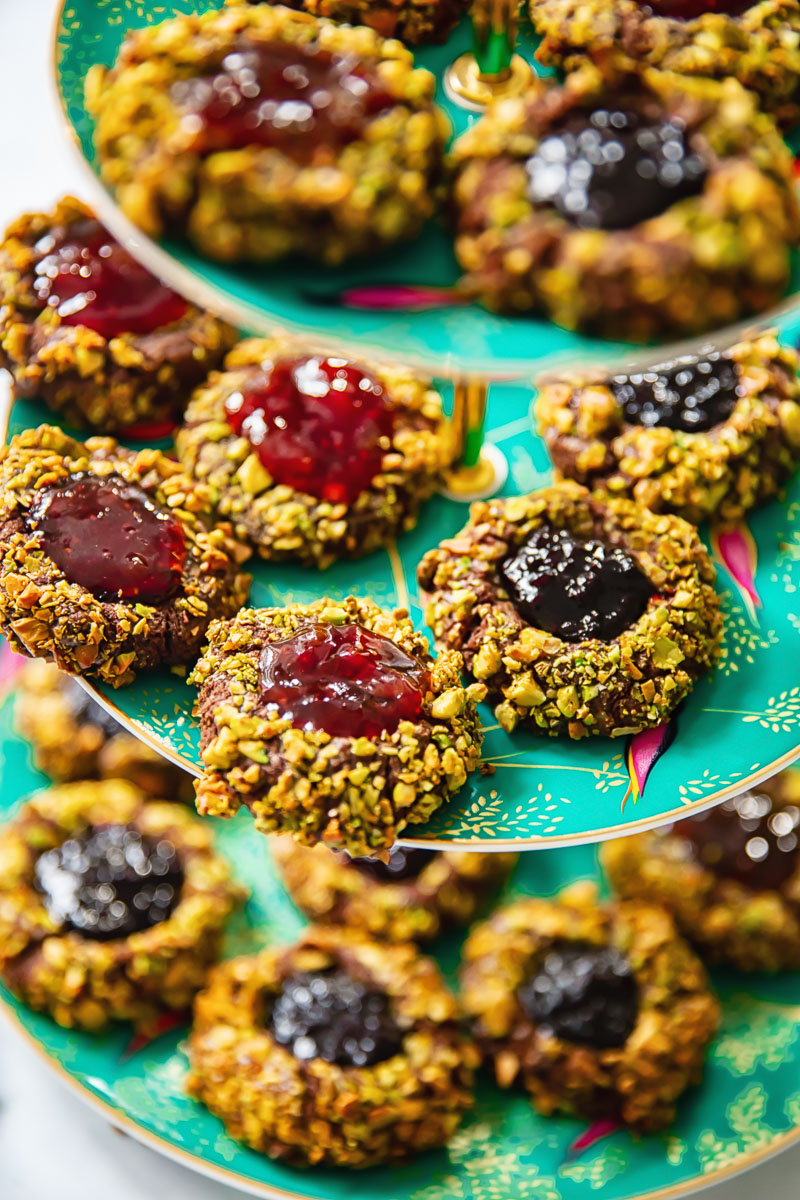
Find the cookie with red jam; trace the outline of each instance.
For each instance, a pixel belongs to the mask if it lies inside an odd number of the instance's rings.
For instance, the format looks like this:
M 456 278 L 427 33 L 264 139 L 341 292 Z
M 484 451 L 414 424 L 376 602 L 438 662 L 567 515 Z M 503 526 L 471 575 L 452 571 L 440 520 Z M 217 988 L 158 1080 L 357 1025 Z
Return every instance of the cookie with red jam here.
M 448 121 L 434 104 L 435 77 L 414 67 L 412 54 L 398 41 L 383 39 L 371 29 L 337 24 L 281 6 L 236 4 L 222 10 L 182 16 L 129 33 L 112 68 L 94 67 L 87 78 L 87 102 L 96 119 L 95 143 L 104 178 L 128 217 L 153 237 L 170 230 L 185 232 L 204 255 L 216 260 L 273 262 L 294 253 L 333 265 L 414 238 L 435 209 Z
M 772 331 L 721 350 L 710 344 L 696 353 L 617 375 L 576 371 L 541 386 L 535 409 L 539 430 L 560 475 L 631 498 L 653 510 L 674 512 L 697 524 L 707 516 L 733 522 L 775 495 L 800 462 L 800 386 L 797 351 L 780 344 Z
M 81 687 L 75 679 L 44 660 L 34 659 L 24 666 L 15 682 L 14 717 L 18 730 L 31 746 L 34 765 L 56 783 L 97 778 L 123 778 L 134 784 L 148 798 L 194 804 L 194 790 L 191 776 L 127 731 Z
M 482 735 L 476 704 L 486 694 L 483 684 L 461 686 L 462 655 L 450 650 L 432 658 L 425 637 L 415 631 L 405 609 L 389 615 L 369 600 L 350 597 L 341 601 L 324 600 L 278 608 L 242 610 L 232 621 L 216 621 L 209 630 L 208 643 L 189 680 L 200 689 L 194 711 L 200 722 L 204 774 L 197 784 L 197 808 L 204 815 L 230 817 L 245 804 L 261 833 L 285 832 L 306 845 L 322 842 L 355 855 L 388 855 L 388 850 L 404 828 L 424 821 L 462 785 L 478 764 Z
M 270 851 L 292 900 L 311 920 L 343 927 L 385 941 L 428 943 L 446 929 L 470 924 L 487 900 L 505 884 L 518 859 L 514 854 L 437 851 L 394 846 L 386 862 L 372 857 L 354 857 L 319 844 L 311 849 L 283 836 L 270 840 Z
M 531 18 L 542 39 L 537 55 L 542 62 L 572 70 L 588 58 L 610 53 L 639 66 L 645 65 L 691 77 L 704 77 L 721 80 L 731 76 L 757 94 L 761 108 L 774 114 L 783 125 L 794 125 L 800 118 L 800 3 L 796 0 L 528 0 Z
M 263 1154 L 298 1165 L 362 1167 L 403 1160 L 446 1143 L 470 1107 L 478 1052 L 460 1028 L 457 1004 L 433 960 L 421 956 L 412 944 L 391 945 L 369 941 L 335 928 L 309 929 L 298 943 L 288 948 L 270 947 L 255 955 L 227 961 L 211 972 L 206 989 L 198 995 L 188 1050 L 190 1069 L 187 1091 L 222 1119 L 230 1136 Z
M 238 566 L 247 553 L 231 536 L 229 526 L 214 524 L 209 489 L 188 479 L 178 464 L 152 448 L 131 452 L 109 438 L 93 437 L 83 444 L 50 425 L 17 434 L 0 453 L 0 629 L 16 651 L 51 661 L 68 673 L 93 675 L 116 687 L 131 681 L 138 670 L 194 661 L 211 620 L 234 614 L 246 600 L 250 579 Z
M 434 492 L 452 455 L 452 443 L 438 393 L 424 380 L 398 368 L 378 368 L 356 361 L 292 351 L 276 341 L 253 339 L 241 342 L 227 357 L 224 372 L 215 374 L 192 397 L 176 441 L 179 456 L 190 475 L 213 490 L 219 515 L 232 523 L 238 537 L 270 560 L 291 559 L 324 568 L 337 558 L 366 554 L 415 524 L 420 505 Z
M 701 963 L 677 931 L 671 917 L 661 908 L 641 903 L 598 904 L 593 884 L 577 884 L 554 899 L 526 898 L 500 909 L 471 932 L 463 948 L 462 1001 L 477 1040 L 503 1088 L 521 1084 L 539 1113 L 563 1112 L 592 1121 L 608 1119 L 648 1133 L 672 1122 L 679 1097 L 690 1085 L 699 1083 L 708 1045 L 716 1030 L 720 1011 Z
M 488 688 L 499 724 L 510 733 L 521 721 L 533 731 L 548 734 L 623 736 L 664 722 L 718 657 L 721 622 L 713 565 L 694 527 L 680 518 L 652 512 L 628 500 L 593 493 L 569 480 L 522 496 L 497 498 L 473 505 L 467 527 L 426 554 L 418 569 L 418 582 L 427 596 L 426 621 L 435 634 L 437 646 L 462 653 L 467 669 Z
M 758 111 L 756 99 L 735 82 L 684 79 L 650 70 L 638 76 L 605 77 L 588 65 L 560 86 L 543 87 L 498 104 L 456 141 L 452 156 L 456 256 L 464 273 L 463 286 L 490 308 L 510 313 L 535 311 L 562 326 L 628 342 L 702 333 L 773 305 L 784 295 L 790 279 L 790 250 L 800 231 L 792 156 L 770 117 Z
M 711 962 L 730 964 L 744 971 L 800 970 L 800 771 L 790 768 L 715 808 L 680 821 L 664 829 L 610 842 L 601 849 L 601 862 L 612 886 L 626 900 L 660 904 L 672 913 L 680 929 Z
M 370 28 L 383 38 L 396 38 L 408 45 L 439 44 L 445 41 L 454 27 L 464 15 L 466 8 L 464 0 L 292 0 L 291 7 L 319 17 L 351 25 L 362 25 Z M 241 0 L 226 0 L 226 3 L 241 3 Z
M 67 195 L 51 213 L 24 214 L 9 226 L 0 242 L 0 364 L 11 372 L 16 397 L 39 397 L 68 423 L 100 432 L 113 432 L 137 425 L 171 425 L 180 417 L 190 392 L 218 365 L 237 338 L 234 329 L 171 291 L 128 254 L 81 201 Z
M 208 967 L 218 958 L 224 925 L 245 892 L 232 881 L 227 864 L 215 854 L 208 828 L 184 808 L 171 803 L 149 801 L 125 780 L 71 782 L 34 795 L 0 831 L 0 978 L 28 1007 L 49 1013 L 61 1026 L 95 1031 L 122 1019 L 146 1028 L 165 1010 L 184 1011 L 204 981 Z

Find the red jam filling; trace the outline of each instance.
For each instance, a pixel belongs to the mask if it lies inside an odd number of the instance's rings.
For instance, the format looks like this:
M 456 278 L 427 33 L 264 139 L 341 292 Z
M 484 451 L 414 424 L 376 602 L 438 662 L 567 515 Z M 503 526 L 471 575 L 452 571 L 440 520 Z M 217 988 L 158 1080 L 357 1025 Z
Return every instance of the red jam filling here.
M 86 326 L 107 339 L 126 333 L 145 334 L 180 320 L 188 310 L 186 301 L 161 283 L 133 258 L 114 240 L 97 220 L 91 218 L 72 225 L 61 236 L 45 235 L 34 247 L 41 256 L 35 267 L 34 289 L 43 307 L 56 308 L 62 324 Z
M 746 792 L 705 813 L 680 821 L 672 830 L 672 834 L 689 841 L 695 858 L 718 876 L 735 880 L 746 886 L 761 891 L 781 888 L 792 876 L 800 863 L 800 809 L 792 805 L 775 809 L 771 798 L 764 794 Z
M 394 428 L 393 412 L 387 404 L 382 387 L 374 378 L 341 359 L 302 358 L 265 365 L 262 375 L 226 400 L 227 419 L 235 432 L 247 438 L 275 482 L 332 503 L 351 504 L 381 470 L 384 451 Z
M 687 20 L 695 18 L 707 13 L 719 13 L 735 16 L 739 16 L 753 6 L 758 0 L 646 0 L 644 7 L 652 10 L 655 15 Z
M 262 707 L 273 707 L 296 728 L 322 730 L 335 737 L 378 737 L 381 733 L 394 731 L 401 721 L 418 721 L 422 714 L 424 692 L 428 685 L 428 671 L 389 639 L 357 624 L 333 625 L 314 623 L 302 627 L 289 637 L 269 644 L 263 649 L 260 661 Z
M 276 148 L 299 162 L 308 162 L 318 150 L 336 150 L 361 137 L 369 119 L 396 103 L 375 69 L 350 55 L 332 54 L 312 44 L 302 46 L 276 41 L 256 45 L 244 43 L 224 57 L 218 74 L 181 81 L 173 85 L 172 96 L 177 105 L 185 111 L 184 128 L 193 136 L 192 149 L 202 154 L 243 148 L 250 145 Z
M 181 524 L 167 511 L 156 505 L 142 489 L 115 476 L 103 479 L 86 473 L 41 490 L 29 510 L 30 526 L 39 533 L 43 550 L 70 581 L 84 587 L 100 600 L 133 602 L 154 605 L 167 601 L 178 590 L 186 557 L 185 535 Z

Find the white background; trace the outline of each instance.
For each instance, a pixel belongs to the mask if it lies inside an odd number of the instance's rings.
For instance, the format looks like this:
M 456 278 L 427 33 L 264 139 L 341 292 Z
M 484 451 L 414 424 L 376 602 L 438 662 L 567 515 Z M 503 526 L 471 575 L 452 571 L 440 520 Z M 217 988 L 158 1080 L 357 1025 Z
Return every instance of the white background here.
M 237 1193 L 185 1170 L 118 1133 L 67 1090 L 0 1016 L 0 1200 L 232 1200 Z M 0 0 L 0 226 L 25 209 L 45 209 L 67 190 L 82 194 L 80 173 L 64 140 L 50 92 L 49 69 L 53 0 Z M 713 1189 L 713 1200 L 748 1200 L 757 1195 L 774 1200 L 797 1200 L 800 1195 L 800 1147 L 736 1180 Z M 365 1195 L 355 1175 L 352 1191 Z

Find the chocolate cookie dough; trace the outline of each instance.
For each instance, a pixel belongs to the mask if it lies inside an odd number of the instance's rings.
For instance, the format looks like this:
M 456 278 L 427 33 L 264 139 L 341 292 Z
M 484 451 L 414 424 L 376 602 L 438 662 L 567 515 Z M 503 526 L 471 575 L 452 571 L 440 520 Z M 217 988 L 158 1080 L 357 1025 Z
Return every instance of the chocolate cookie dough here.
M 178 453 L 190 476 L 212 488 L 219 515 L 233 523 L 237 535 L 269 560 L 294 559 L 323 568 L 339 557 L 366 554 L 415 524 L 420 504 L 434 492 L 454 449 L 439 397 L 429 382 L 401 369 L 374 367 L 358 362 L 292 351 L 276 340 L 251 339 L 240 343 L 228 356 L 224 372 L 216 374 L 192 396 L 177 442 Z
M 307 846 L 321 841 L 356 855 L 379 854 L 384 856 L 404 828 L 424 821 L 464 783 L 468 772 L 477 768 L 482 735 L 475 705 L 486 694 L 483 684 L 461 686 L 462 655 L 448 649 L 434 659 L 402 608 L 390 616 L 369 600 L 352 598 L 242 611 L 232 620 L 215 622 L 209 631 L 208 645 L 188 680 L 200 689 L 194 712 L 200 722 L 204 774 L 197 784 L 197 808 L 204 815 L 231 817 L 244 803 L 261 833 L 286 832 Z
M 712 665 L 718 653 L 721 621 L 712 563 L 694 528 L 680 518 L 654 514 L 630 501 L 591 493 L 574 483 L 564 482 L 523 496 L 499 498 L 473 505 L 467 527 L 426 554 L 418 569 L 418 582 L 427 596 L 426 618 L 439 646 L 462 652 L 467 669 L 488 688 L 500 726 L 511 732 L 521 721 L 536 732 L 580 738 L 591 734 L 622 736 L 663 723 L 692 689 L 697 678 Z
M 96 437 L 82 443 L 47 425 L 16 435 L 0 454 L 0 629 L 15 650 L 52 661 L 69 673 L 95 675 L 116 687 L 131 681 L 138 669 L 193 662 L 212 619 L 234 614 L 246 600 L 250 579 L 237 565 L 246 554 L 224 525 L 213 526 L 209 489 L 191 482 L 177 464 L 156 450 L 128 451 L 109 438 Z
M 122 248 L 81 201 L 67 195 L 51 213 L 26 213 L 9 226 L 0 242 L 0 364 L 11 372 L 17 397 L 39 397 L 68 423 L 100 432 L 114 432 L 133 426 L 171 424 L 180 416 L 191 391 L 220 363 L 237 338 L 234 329 L 164 286 Z
M 148 802 L 136 788 L 122 780 L 75 782 L 37 794 L 0 831 L 0 979 L 30 1008 L 47 1012 L 62 1026 L 95 1031 L 116 1020 L 129 1020 L 144 1028 L 164 1010 L 185 1010 L 204 981 L 208 965 L 217 959 L 224 924 L 244 893 L 231 880 L 227 865 L 214 854 L 208 828 L 176 804 Z
M 670 916 L 662 909 L 643 903 L 598 904 L 592 884 L 579 884 L 552 899 L 526 898 L 500 910 L 470 933 L 463 951 L 462 1002 L 501 1088 L 520 1083 L 529 1093 L 535 1109 L 546 1115 L 559 1111 L 591 1120 L 611 1119 L 645 1132 L 659 1129 L 673 1121 L 677 1101 L 687 1087 L 700 1081 L 706 1050 L 717 1026 L 718 1008 L 701 963 L 677 932 Z
M 265 949 L 257 955 L 227 961 L 211 974 L 207 989 L 198 997 L 189 1045 L 190 1072 L 187 1090 L 224 1121 L 228 1134 L 261 1153 L 299 1165 L 363 1167 L 401 1160 L 446 1143 L 472 1102 L 473 1073 L 480 1056 L 460 1030 L 456 1000 L 447 990 L 436 965 L 409 944 L 393 946 L 362 940 L 337 929 L 311 929 L 294 947 Z

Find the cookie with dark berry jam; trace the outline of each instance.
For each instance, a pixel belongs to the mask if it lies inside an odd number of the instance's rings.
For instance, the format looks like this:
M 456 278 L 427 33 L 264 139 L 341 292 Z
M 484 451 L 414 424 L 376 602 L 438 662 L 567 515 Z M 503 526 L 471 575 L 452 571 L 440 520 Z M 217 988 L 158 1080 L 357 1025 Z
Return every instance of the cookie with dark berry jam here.
M 39 397 L 68 423 L 100 432 L 127 431 L 145 440 L 166 436 L 180 417 L 190 391 L 218 367 L 237 337 L 233 328 L 194 306 L 157 279 L 122 247 L 83 203 L 68 195 L 49 213 L 24 214 L 10 225 L 0 241 L 0 364 L 10 371 L 17 397 Z
M 574 70 L 598 55 L 616 57 L 623 55 L 641 69 L 653 68 L 692 79 L 721 80 L 731 77 L 757 94 L 762 110 L 774 114 L 782 125 L 791 126 L 800 119 L 800 40 L 800 6 L 785 0 L 577 0 L 527 0 L 531 19 L 542 39 L 536 56 L 547 65 Z
M 523 1086 L 537 1111 L 548 1114 L 559 1111 L 591 1121 L 609 1120 L 650 1132 L 671 1123 L 681 1093 L 699 1080 L 708 1045 L 716 1029 L 719 1011 L 702 964 L 677 931 L 671 917 L 660 908 L 644 903 L 599 904 L 592 884 L 577 884 L 554 899 L 525 898 L 499 910 L 471 931 L 464 946 L 461 979 L 463 1003 L 476 1037 L 501 1087 Z
M 462 655 L 449 650 L 434 658 L 403 609 L 388 615 L 371 601 L 352 598 L 242 611 L 230 622 L 217 622 L 209 633 L 209 641 L 189 680 L 199 688 L 194 710 L 200 721 L 205 771 L 197 786 L 197 809 L 208 815 L 231 815 L 244 803 L 262 833 L 285 832 L 307 845 L 323 842 L 356 856 L 386 854 L 404 827 L 423 821 L 465 782 L 467 773 L 477 767 L 482 734 L 475 703 L 485 696 L 483 684 L 461 685 Z
M 498 498 L 474 505 L 466 528 L 425 555 L 418 569 L 418 582 L 427 598 L 426 618 L 438 645 L 463 652 L 466 668 L 488 688 L 499 724 L 510 733 L 521 722 L 536 732 L 580 738 L 589 735 L 615 736 L 662 724 L 717 657 L 722 625 L 712 563 L 694 528 L 678 517 L 656 517 L 648 508 L 565 481 L 523 496 Z M 625 663 L 636 660 L 636 673 L 626 671 Z
M 753 97 L 733 81 L 691 80 L 653 71 L 642 75 L 608 74 L 587 65 L 564 85 L 545 84 L 493 108 L 458 139 L 452 150 L 455 251 L 464 275 L 460 286 L 492 310 L 541 314 L 567 328 L 626 342 L 649 342 L 705 332 L 772 305 L 787 291 L 791 250 L 800 228 L 791 157 L 771 118 L 760 112 Z
M 200 14 L 183 14 L 127 34 L 114 66 L 92 68 L 87 85 L 87 103 L 96 118 L 95 144 L 104 177 L 128 218 L 155 237 L 174 227 L 185 231 L 203 255 L 222 261 L 273 262 L 295 254 L 332 265 L 415 238 L 436 208 L 443 179 L 442 156 L 450 124 L 434 103 L 435 79 L 427 70 L 415 69 L 412 54 L 398 41 L 386 38 L 380 14 L 391 8 L 394 22 L 402 18 L 403 2 L 376 11 L 374 23 L 340 24 L 319 18 L 356 7 L 355 0 L 301 0 L 289 7 L 242 4 Z M 456 10 L 460 0 L 422 0 L 420 16 L 437 5 Z
M 61 1025 L 95 1031 L 115 1021 L 131 1021 L 140 1026 L 151 1025 L 163 1010 L 186 1010 L 219 952 L 224 924 L 245 893 L 231 881 L 227 865 L 214 854 L 210 833 L 184 808 L 171 803 L 149 801 L 126 780 L 72 782 L 36 794 L 0 832 L 0 854 L 7 867 L 0 882 L 0 979 L 28 1006 L 48 1013 Z
M 790 768 L 709 810 L 689 817 L 664 830 L 620 840 L 602 849 L 602 862 L 612 885 L 623 898 L 661 904 L 670 911 L 685 934 L 711 962 L 728 963 L 748 972 L 800 969 L 800 771 Z
M 123 728 L 107 711 L 97 704 L 77 681 L 43 660 L 32 660 L 25 664 L 16 680 L 14 703 L 14 720 L 19 732 L 31 745 L 34 765 L 56 783 L 97 778 L 124 778 L 134 784 L 150 799 L 172 800 L 194 804 L 194 791 L 191 777 Z
M 322 846 L 306 847 L 287 837 L 271 838 L 270 851 L 293 902 L 312 920 L 344 927 L 389 942 L 413 941 L 421 944 L 433 941 L 444 929 L 467 926 L 508 878 L 517 860 L 514 854 L 493 854 L 415 849 L 395 844 L 385 860 L 369 856 L 354 856 Z
M 581 483 L 631 497 L 654 511 L 674 512 L 695 523 L 709 517 L 731 523 L 776 494 L 800 463 L 800 361 L 794 348 L 778 342 L 775 332 L 768 331 L 722 350 L 711 344 L 694 354 L 644 365 L 625 373 L 571 372 L 542 385 L 534 407 L 538 426 L 558 473 Z
M 434 492 L 453 453 L 440 396 L 426 379 L 396 368 L 377 368 L 360 361 L 287 351 L 278 341 L 253 339 L 240 343 L 226 360 L 226 369 L 194 393 L 175 442 L 182 462 L 193 478 L 213 486 L 218 496 L 218 511 L 262 557 L 272 560 L 292 559 L 324 567 L 336 559 L 366 554 L 415 524 L 421 504 Z
M 267 949 L 256 955 L 232 960 L 214 970 L 197 1001 L 188 1051 L 191 1066 L 187 1090 L 223 1120 L 231 1137 L 262 1153 L 299 1165 L 361 1167 L 402 1160 L 447 1142 L 470 1105 L 478 1052 L 459 1027 L 458 1008 L 433 960 L 422 957 L 409 942 L 391 947 L 328 926 L 309 929 L 295 947 Z M 252 1069 L 241 1071 L 243 1053 Z

